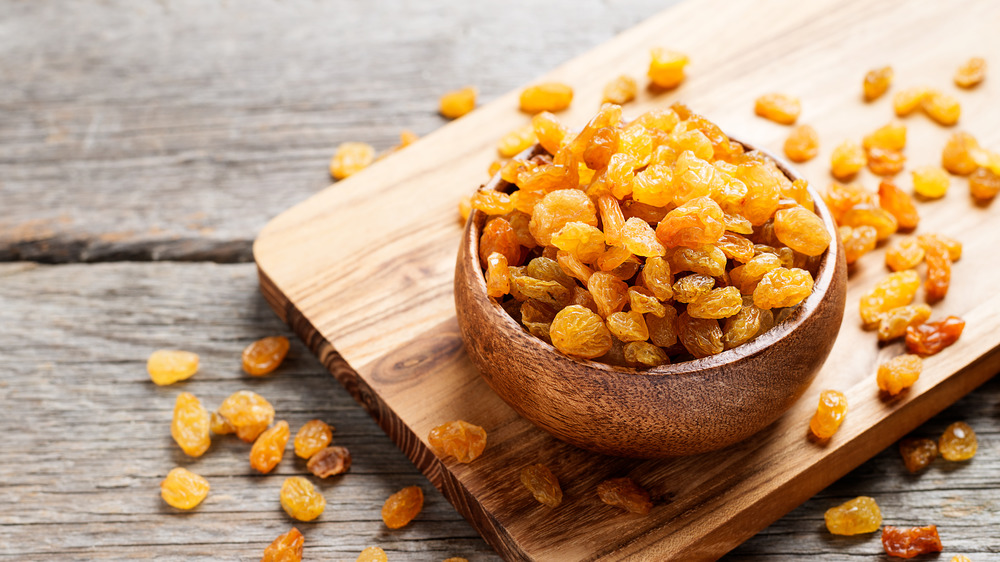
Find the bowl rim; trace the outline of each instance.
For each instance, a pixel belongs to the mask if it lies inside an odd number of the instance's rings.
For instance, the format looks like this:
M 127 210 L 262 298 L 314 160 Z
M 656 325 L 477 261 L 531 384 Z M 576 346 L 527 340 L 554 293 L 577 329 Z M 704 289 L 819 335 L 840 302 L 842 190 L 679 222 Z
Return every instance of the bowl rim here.
M 571 362 L 615 376 L 635 376 L 645 378 L 667 376 L 702 375 L 707 371 L 726 367 L 746 358 L 763 353 L 775 343 L 787 337 L 818 311 L 834 280 L 837 262 L 842 251 L 835 222 L 823 199 L 811 185 L 807 185 L 807 191 L 813 197 L 815 211 L 831 236 L 831 242 L 820 259 L 812 291 L 787 318 L 763 334 L 748 342 L 714 355 L 642 370 L 630 367 L 613 365 L 594 360 L 570 356 L 560 351 L 551 344 L 528 332 L 496 301 L 487 295 L 485 277 L 479 258 L 479 239 L 488 215 L 474 208 L 466 222 L 462 245 L 467 245 L 472 268 L 479 273 L 471 289 L 475 301 L 484 301 L 490 306 L 489 315 L 500 317 L 499 321 L 508 333 L 520 333 L 525 341 L 543 352 Z M 792 181 L 804 179 L 786 160 L 742 140 L 729 136 L 730 141 L 739 143 L 747 151 L 756 151 L 774 161 L 780 171 Z M 502 179 L 499 170 L 488 182 L 480 187 L 478 191 L 499 191 L 513 184 Z M 528 159 L 540 154 L 549 154 L 538 143 L 516 155 L 513 159 Z

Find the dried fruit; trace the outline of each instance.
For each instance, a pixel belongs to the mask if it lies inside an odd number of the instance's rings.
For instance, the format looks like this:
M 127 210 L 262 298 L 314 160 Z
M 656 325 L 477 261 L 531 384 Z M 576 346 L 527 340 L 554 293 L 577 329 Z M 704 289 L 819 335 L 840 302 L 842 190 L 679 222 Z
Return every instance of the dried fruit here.
M 554 475 L 548 467 L 542 464 L 533 464 L 522 469 L 520 473 L 520 479 L 522 483 L 534 497 L 537 501 L 551 508 L 555 508 L 561 503 L 563 495 L 558 479 Z
M 948 126 L 954 125 L 959 120 L 961 109 L 959 101 L 955 97 L 936 90 L 929 90 L 923 97 L 920 102 L 920 107 L 928 116 L 941 125 Z
M 323 513 L 326 503 L 324 496 L 316 490 L 312 483 L 303 477 L 294 476 L 285 479 L 280 492 L 280 500 L 282 507 L 289 516 L 300 521 L 312 521 Z
M 649 333 L 642 313 L 638 311 L 631 311 L 627 312 L 616 312 L 609 315 L 606 320 L 607 327 L 616 338 L 622 342 L 643 342 L 649 339 Z
M 856 228 L 845 226 L 840 226 L 838 232 L 845 250 L 845 257 L 848 264 L 852 264 L 865 254 L 874 250 L 878 239 L 878 235 L 875 227 L 864 225 Z
M 881 527 L 882 519 L 880 509 L 873 498 L 865 496 L 860 496 L 830 509 L 825 512 L 824 517 L 828 531 L 832 534 L 841 535 L 852 535 L 875 532 Z
M 795 123 L 801 111 L 801 106 L 800 101 L 796 97 L 785 94 L 777 93 L 769 93 L 756 98 L 754 110 L 757 115 L 781 124 L 789 125 Z
M 620 75 L 605 85 L 602 96 L 602 103 L 610 103 L 622 105 L 635 99 L 638 87 L 636 81 L 632 78 L 626 75 Z
M 651 60 L 648 73 L 651 82 L 659 88 L 670 89 L 676 88 L 685 79 L 684 68 L 689 62 L 688 56 L 679 52 L 657 47 L 651 50 Z
M 223 435 L 235 433 L 235 428 L 222 416 L 217 412 L 212 412 L 210 415 L 210 428 L 211 432 L 217 435 Z
M 512 158 L 525 150 L 537 142 L 537 138 L 531 123 L 528 123 L 510 131 L 500 138 L 497 145 L 498 154 L 504 158 Z
M 658 225 L 656 229 L 656 234 L 666 247 L 684 246 L 691 248 L 697 248 L 717 242 L 725 230 L 722 210 L 716 202 L 708 197 L 697 197 L 670 211 Z
M 693 274 L 678 278 L 673 285 L 673 294 L 676 301 L 682 303 L 691 303 L 710 292 L 715 284 L 715 279 L 709 275 L 699 274 Z
M 371 546 L 364 549 L 359 555 L 356 560 L 356 562 L 388 562 L 387 556 L 383 549 L 377 546 Z
M 956 342 L 964 329 L 965 321 L 955 316 L 949 316 L 942 321 L 930 322 L 908 327 L 906 333 L 906 343 L 908 351 L 924 356 L 933 355 Z
M 974 431 L 969 425 L 964 422 L 959 421 L 951 424 L 947 427 L 938 442 L 938 449 L 941 455 L 945 460 L 952 461 L 964 461 L 972 458 L 977 451 L 978 445 L 977 437 Z
M 912 171 L 913 183 L 914 191 L 921 196 L 929 198 L 939 198 L 944 196 L 947 192 L 950 185 L 950 178 L 944 169 L 934 166 L 922 166 Z
M 861 297 L 859 307 L 861 318 L 865 327 L 871 328 L 878 324 L 881 319 L 882 314 L 892 309 L 910 304 L 913 299 L 920 284 L 920 278 L 914 270 L 906 270 L 900 272 L 892 273 L 879 282 L 867 293 Z
M 919 377 L 922 370 L 922 360 L 918 355 L 905 354 L 893 358 L 879 366 L 877 376 L 877 384 L 880 389 L 894 396 L 913 385 Z
M 843 214 L 840 220 L 840 224 L 854 228 L 861 226 L 872 226 L 876 231 L 877 240 L 884 240 L 894 233 L 898 230 L 898 224 L 894 216 L 886 210 L 878 206 L 865 203 L 861 203 L 853 207 Z
M 315 419 L 307 422 L 302 426 L 296 434 L 294 441 L 294 446 L 295 454 L 301 458 L 308 459 L 321 450 L 327 447 L 332 440 L 332 428 L 326 423 L 321 420 Z
M 987 67 L 985 59 L 981 57 L 973 57 L 959 66 L 954 76 L 954 81 L 957 86 L 964 88 L 971 88 L 982 82 L 985 77 Z
M 569 355 L 587 358 L 596 358 L 608 352 L 612 345 L 612 335 L 606 326 L 601 316 L 582 306 L 576 305 L 571 305 L 559 311 L 551 324 L 550 333 L 553 345 L 560 351 Z
M 941 552 L 943 548 L 935 524 L 923 527 L 899 528 L 887 525 L 883 528 L 881 538 L 884 550 L 887 555 L 903 558 L 912 558 L 922 554 L 937 552 Z
M 591 226 L 598 226 L 596 207 L 584 192 L 573 189 L 563 189 L 549 193 L 539 202 L 535 205 L 529 227 L 531 233 L 540 245 L 546 246 L 551 244 L 551 238 L 569 222 L 581 222 Z
M 255 440 L 250 453 L 250 463 L 252 467 L 262 473 L 268 473 L 282 460 L 284 451 L 290 436 L 289 427 L 287 421 L 281 420 L 272 427 L 266 430 Z
M 813 280 L 809 272 L 798 268 L 787 269 L 782 266 L 766 273 L 753 291 L 753 299 L 755 306 L 762 309 L 783 308 L 797 305 L 812 292 Z
M 862 146 L 867 150 L 871 150 L 875 148 L 892 151 L 902 151 L 906 145 L 906 136 L 907 130 L 905 125 L 901 121 L 894 120 L 863 137 Z
M 898 188 L 895 184 L 888 180 L 884 180 L 880 182 L 878 193 L 880 206 L 891 214 L 896 220 L 899 228 L 908 230 L 915 228 L 919 222 L 919 216 L 912 198 L 904 191 Z
M 391 529 L 397 529 L 406 525 L 418 515 L 423 506 L 424 496 L 421 488 L 417 486 L 411 486 L 402 489 L 389 497 L 383 505 L 381 513 L 384 524 Z
M 863 85 L 863 90 L 865 101 L 872 101 L 882 96 L 890 87 L 893 77 L 893 69 L 889 65 L 878 69 L 874 69 L 865 74 Z
M 869 169 L 873 174 L 881 176 L 892 176 L 901 172 L 905 164 L 905 156 L 899 151 L 876 148 L 872 148 L 867 151 L 867 164 Z
M 890 310 L 882 315 L 878 329 L 878 337 L 879 341 L 887 341 L 905 336 L 907 327 L 918 325 L 928 320 L 931 314 L 931 308 L 925 304 L 918 304 L 898 307 Z
M 942 244 L 947 251 L 947 253 L 952 262 L 958 261 L 961 257 L 962 253 L 962 245 L 959 241 L 941 234 L 926 233 L 917 236 L 919 243 L 927 250 L 938 243 Z
M 740 291 L 735 287 L 726 287 L 713 289 L 691 301 L 687 308 L 687 313 L 694 318 L 724 319 L 736 314 L 743 308 L 743 300 Z M 645 341 L 645 337 L 637 341 Z
M 573 89 L 564 83 L 554 82 L 548 82 L 528 87 L 520 93 L 520 110 L 528 113 L 535 114 L 543 111 L 556 112 L 566 109 L 570 104 L 573 98 Z
M 774 324 L 772 311 L 759 309 L 751 303 L 743 305 L 742 309 L 735 315 L 726 319 L 723 329 L 724 349 L 730 349 L 749 341 L 770 328 Z
M 244 390 L 235 393 L 227 398 L 220 406 L 218 411 L 235 429 L 237 436 L 245 442 L 253 442 L 272 422 L 275 414 L 274 409 L 269 402 L 259 395 L 251 391 Z
M 913 268 L 923 261 L 925 255 L 925 251 L 922 245 L 918 243 L 917 239 L 912 236 L 907 236 L 896 239 L 890 244 L 886 250 L 885 259 L 887 267 L 893 271 L 899 271 Z
M 492 252 L 487 259 L 487 270 L 486 275 L 487 295 L 494 298 L 499 298 L 507 294 L 511 291 L 511 277 L 508 262 L 505 256 L 498 252 Z
M 199 400 L 191 393 L 183 392 L 178 395 L 175 404 L 171 426 L 171 436 L 187 455 L 195 457 L 201 456 L 209 447 L 211 443 L 210 432 L 210 417 L 208 413 L 202 406 Z
M 428 436 L 428 441 L 438 454 L 445 457 L 452 456 L 459 462 L 464 463 L 472 462 L 482 454 L 485 448 L 487 439 L 487 433 L 482 427 L 460 420 L 447 422 L 432 429 Z
M 981 201 L 989 200 L 995 197 L 1000 191 L 1000 176 L 987 168 L 977 168 L 969 177 L 970 194 L 974 198 Z
M 489 256 L 495 252 L 502 254 L 506 259 L 509 265 L 519 265 L 521 261 L 522 250 L 516 233 L 510 223 L 502 217 L 497 217 L 489 220 L 485 226 L 479 242 L 479 257 L 482 264 L 487 264 Z
M 330 173 L 333 178 L 339 180 L 350 176 L 369 166 L 374 161 L 375 151 L 371 145 L 361 142 L 345 142 L 338 146 L 329 166 Z
M 931 237 L 918 238 L 920 246 L 925 250 L 925 258 L 927 265 L 926 278 L 924 286 L 927 301 L 932 303 L 943 299 L 946 295 L 950 286 L 952 260 L 946 247 L 939 239 Z
M 826 250 L 831 240 L 831 236 L 827 230 L 821 218 L 813 212 L 799 206 L 780 210 L 775 213 L 773 226 L 775 235 L 779 241 L 795 251 L 808 256 L 818 256 Z
M 167 385 L 190 378 L 197 372 L 199 363 L 199 356 L 191 352 L 176 350 L 157 350 L 150 355 L 147 362 L 147 370 L 153 382 L 158 385 Z
M 893 105 L 896 115 L 902 117 L 910 114 L 919 107 L 930 90 L 925 87 L 912 87 L 900 91 L 895 94 L 893 98 Z
M 938 455 L 938 448 L 937 444 L 934 440 L 925 438 L 910 438 L 900 441 L 899 446 L 900 452 L 907 470 L 911 473 L 915 473 L 927 467 Z
M 352 462 L 352 458 L 349 450 L 344 447 L 335 446 L 325 448 L 317 452 L 308 459 L 307 468 L 313 475 L 323 478 L 344 473 L 349 470 Z
M 630 478 L 624 477 L 606 480 L 598 484 L 597 491 L 601 501 L 606 504 L 622 508 L 630 512 L 644 515 L 649 513 L 652 507 L 649 493 Z
M 259 376 L 271 373 L 282 363 L 290 348 L 289 340 L 283 336 L 274 336 L 261 339 L 251 343 L 242 351 L 242 367 L 245 372 L 254 376 Z
M 677 326 L 678 338 L 684 347 L 697 358 L 705 357 L 721 353 L 724 349 L 722 340 L 723 334 L 717 320 L 693 318 L 686 312 L 677 317 Z
M 951 134 L 947 140 L 942 152 L 942 167 L 953 174 L 966 176 L 974 172 L 979 166 L 977 161 L 981 156 L 982 150 L 977 140 L 969 133 L 959 131 Z
M 817 131 L 812 127 L 808 125 L 800 125 L 793 129 L 785 141 L 783 148 L 786 155 L 791 161 L 799 163 L 808 161 L 815 157 L 819 151 L 819 137 Z
M 865 152 L 861 146 L 854 142 L 848 140 L 835 147 L 831 155 L 831 174 L 836 178 L 840 180 L 848 180 L 854 177 L 867 163 L 867 157 Z
M 264 551 L 261 562 L 301 562 L 304 544 L 304 537 L 298 529 L 293 527 L 290 531 L 277 537 Z
M 820 395 L 818 407 L 810 422 L 810 430 L 818 439 L 828 439 L 838 430 L 846 415 L 848 407 L 846 396 L 841 392 L 834 390 L 823 390 Z
M 440 114 L 448 119 L 456 119 L 468 113 L 474 109 L 476 102 L 477 90 L 473 87 L 466 87 L 461 89 L 448 92 L 441 97 L 439 101 Z
M 635 367 L 643 367 L 652 368 L 671 363 L 669 357 L 664 350 L 657 346 L 645 341 L 633 341 L 625 344 L 623 350 L 626 364 Z
M 168 505 L 180 509 L 192 509 L 201 503 L 209 492 L 210 486 L 206 479 L 181 467 L 177 467 L 171 470 L 161 483 L 161 496 Z

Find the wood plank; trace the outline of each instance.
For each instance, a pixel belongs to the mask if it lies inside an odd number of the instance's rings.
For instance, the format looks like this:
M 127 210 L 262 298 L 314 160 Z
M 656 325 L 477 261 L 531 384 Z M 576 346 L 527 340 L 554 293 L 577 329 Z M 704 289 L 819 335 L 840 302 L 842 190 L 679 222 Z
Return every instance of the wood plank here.
M 328 185 L 328 161 L 339 142 L 362 140 L 382 151 L 396 144 L 402 127 L 424 135 L 446 122 L 436 113 L 438 96 L 447 90 L 474 83 L 487 101 L 660 10 L 665 3 L 653 0 L 552 2 L 541 5 L 525 0 L 509 1 L 501 11 L 482 3 L 447 0 L 440 2 L 273 2 L 261 0 L 205 5 L 194 0 L 77 1 L 54 8 L 37 2 L 9 2 L 0 7 L 4 32 L 0 34 L 0 74 L 7 86 L 0 94 L 0 185 L 5 211 L 0 220 L 0 261 L 21 259 L 48 262 L 130 260 L 250 261 L 252 239 L 270 217 Z M 539 56 L 539 37 L 548 36 L 544 56 Z
M 905 396 L 889 403 L 878 401 L 872 378 L 878 362 L 898 352 L 899 345 L 878 348 L 873 334 L 860 332 L 855 302 L 883 274 L 880 253 L 872 254 L 852 275 L 844 326 L 828 364 L 803 400 L 766 432 L 729 450 L 685 459 L 640 462 L 596 457 L 554 441 L 516 416 L 488 391 L 464 357 L 452 318 L 451 280 L 459 229 L 450 219 L 458 196 L 481 182 L 497 136 L 527 119 L 516 112 L 515 91 L 431 135 L 419 143 L 281 215 L 269 224 L 254 246 L 266 298 L 321 357 L 336 348 L 354 370 L 338 365 L 337 376 L 350 388 L 359 389 L 382 427 L 502 554 L 515 559 L 667 558 L 679 555 L 717 557 L 1000 371 L 1000 306 L 989 277 L 973 273 L 991 260 L 997 207 L 976 208 L 967 199 L 964 180 L 956 180 L 952 196 L 923 206 L 922 232 L 941 230 L 966 242 L 965 258 L 955 268 L 952 294 L 935 308 L 935 314 L 958 313 L 970 321 L 964 338 L 954 348 L 927 361 L 921 381 Z M 624 70 L 638 76 L 647 63 L 648 49 L 670 36 L 670 46 L 692 54 L 691 77 L 677 92 L 658 96 L 646 91 L 630 109 L 634 114 L 681 97 L 741 138 L 767 146 L 778 146 L 788 130 L 751 116 L 753 98 L 769 90 L 787 91 L 804 99 L 804 121 L 816 126 L 824 140 L 824 153 L 802 169 L 814 183 L 827 182 L 825 168 L 832 145 L 845 138 L 857 138 L 892 118 L 888 99 L 864 106 L 859 102 L 860 80 L 875 53 L 896 65 L 898 85 L 931 84 L 950 90 L 949 75 L 969 54 L 997 52 L 999 46 L 989 27 L 998 17 L 998 7 L 972 3 L 946 9 L 933 3 L 771 3 L 737 6 L 722 2 L 686 3 L 651 19 L 601 47 L 552 71 L 546 78 L 565 80 L 576 88 L 576 100 L 565 118 L 577 126 L 596 108 L 604 82 Z M 492 437 L 487 454 L 468 467 L 438 460 L 423 442 L 430 427 L 456 416 L 484 425 Z M 613 517 L 589 492 L 601 478 L 630 473 L 653 491 L 661 502 L 648 518 Z M 844 390 L 852 407 L 848 423 L 826 448 L 811 445 L 802 437 L 820 390 L 829 386 Z M 549 459 L 569 486 L 566 504 L 551 514 L 533 504 L 515 482 L 520 464 Z M 988 147 L 999 145 L 1000 113 L 988 107 L 992 85 L 961 94 L 970 128 Z M 947 131 L 914 116 L 907 156 L 915 163 L 937 162 Z

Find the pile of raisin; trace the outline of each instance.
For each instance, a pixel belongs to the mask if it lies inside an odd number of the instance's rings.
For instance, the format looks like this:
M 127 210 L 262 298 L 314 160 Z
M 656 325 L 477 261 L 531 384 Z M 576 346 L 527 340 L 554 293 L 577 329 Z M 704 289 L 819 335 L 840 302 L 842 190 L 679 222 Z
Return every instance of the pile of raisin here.
M 529 331 L 566 354 L 616 365 L 644 368 L 713 355 L 746 342 L 771 328 L 811 293 L 815 271 L 831 240 L 802 180 L 790 181 L 771 159 L 731 141 L 716 125 L 681 104 L 648 112 L 629 122 L 623 122 L 621 106 L 606 103 L 580 133 L 573 134 L 549 112 L 533 117 L 532 133 L 547 154 L 506 162 L 499 176 L 511 185 L 511 192 L 479 191 L 471 198 L 471 207 L 487 215 L 478 250 L 489 294 Z

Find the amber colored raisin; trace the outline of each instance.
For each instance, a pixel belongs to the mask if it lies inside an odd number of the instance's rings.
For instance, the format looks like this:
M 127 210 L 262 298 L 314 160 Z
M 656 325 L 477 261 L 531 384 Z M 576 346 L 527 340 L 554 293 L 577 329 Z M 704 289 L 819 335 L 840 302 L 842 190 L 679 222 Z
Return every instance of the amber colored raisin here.
M 993 199 L 1000 191 L 1000 176 L 987 168 L 977 168 L 969 177 L 969 184 L 971 196 L 976 199 L 982 201 Z
M 486 431 L 481 427 L 461 420 L 447 422 L 432 429 L 428 435 L 428 441 L 433 449 L 441 456 L 453 456 L 458 462 L 465 463 L 471 462 L 480 456 L 486 447 L 487 435 Z
M 965 321 L 955 316 L 949 316 L 943 320 L 925 323 L 908 327 L 906 334 L 906 344 L 909 351 L 923 356 L 934 355 L 955 342 L 960 337 L 965 325 Z
M 756 98 L 754 110 L 757 115 L 781 124 L 789 125 L 795 123 L 801 111 L 801 106 L 800 101 L 796 97 L 785 94 L 777 93 L 769 93 Z
M 604 127 L 596 131 L 584 150 L 582 156 L 584 164 L 589 168 L 593 170 L 602 170 L 608 167 L 612 157 L 619 149 L 620 136 L 617 128 L 609 127 Z
M 725 230 L 722 211 L 717 203 L 708 197 L 700 197 L 690 200 L 668 213 L 656 228 L 656 234 L 666 247 L 682 246 L 696 248 L 717 242 Z
M 972 562 L 972 560 L 967 557 L 968 556 L 962 555 L 956 555 L 951 558 L 949 562 Z
M 557 112 L 566 109 L 570 104 L 573 98 L 573 89 L 564 83 L 554 82 L 548 82 L 530 86 L 522 91 L 519 99 L 521 111 L 533 114 L 544 111 Z
M 485 226 L 479 242 L 479 256 L 481 264 L 486 264 L 490 255 L 495 252 L 502 254 L 506 258 L 509 265 L 520 265 L 521 261 L 522 251 L 517 235 L 510 223 L 502 217 L 491 218 Z
M 584 192 L 573 189 L 563 189 L 549 193 L 539 202 L 535 205 L 530 224 L 530 231 L 540 245 L 550 245 L 552 237 L 569 222 L 582 222 L 591 226 L 598 226 L 596 207 Z
M 318 477 L 323 478 L 344 473 L 348 471 L 352 463 L 352 458 L 349 450 L 344 447 L 335 446 L 333 447 L 327 447 L 317 452 L 310 457 L 307 463 L 307 468 L 309 472 Z
M 730 349 L 751 340 L 768 329 L 773 325 L 773 316 L 771 310 L 762 310 L 753 305 L 751 300 L 750 304 L 746 302 L 737 314 L 726 319 L 723 328 L 723 339 L 725 349 Z
M 651 61 L 648 71 L 648 75 L 652 83 L 656 86 L 663 89 L 672 89 L 677 87 L 685 78 L 684 68 L 689 62 L 688 56 L 679 52 L 657 47 L 651 50 Z
M 840 535 L 854 535 L 874 532 L 878 530 L 882 522 L 881 511 L 873 498 L 865 496 L 859 496 L 842 504 L 829 509 L 825 512 L 824 517 L 827 529 L 831 534 Z
M 321 420 L 315 419 L 307 422 L 299 429 L 294 439 L 294 446 L 295 454 L 301 458 L 309 459 L 316 453 L 329 445 L 332 440 L 332 428 L 326 423 Z
M 619 507 L 630 512 L 644 515 L 649 513 L 652 507 L 652 502 L 648 492 L 630 478 L 623 477 L 606 480 L 598 484 L 597 492 L 602 502 L 609 505 Z
M 197 372 L 199 363 L 199 356 L 191 352 L 176 350 L 157 350 L 150 355 L 147 362 L 147 370 L 153 382 L 158 385 L 167 385 L 190 378 Z
M 448 119 L 456 119 L 465 115 L 474 109 L 476 102 L 477 90 L 473 87 L 466 87 L 461 89 L 448 92 L 442 96 L 439 101 L 439 110 L 442 116 Z
M 245 442 L 252 442 L 270 425 L 274 418 L 275 412 L 270 403 L 259 395 L 251 391 L 238 391 L 223 401 L 218 411 L 235 429 L 237 436 Z
M 865 225 L 874 227 L 879 241 L 886 239 L 898 230 L 898 223 L 895 217 L 888 211 L 878 206 L 865 203 L 861 203 L 853 207 L 843 214 L 840 220 L 840 224 L 852 227 L 857 227 Z
M 859 144 L 848 140 L 835 147 L 831 155 L 831 174 L 836 178 L 840 180 L 848 180 L 854 177 L 867 163 L 867 157 L 865 151 Z
M 939 198 L 944 196 L 947 192 L 950 185 L 950 179 L 947 173 L 941 168 L 934 166 L 922 166 L 912 171 L 914 192 L 926 198 Z
M 329 170 L 332 177 L 338 180 L 346 178 L 358 172 L 367 167 L 374 161 L 375 151 L 371 145 L 361 142 L 346 142 L 338 146 L 329 166 Z
M 504 135 L 498 140 L 497 147 L 498 154 L 504 158 L 512 158 L 530 147 L 538 141 L 532 125 L 530 122 L 510 131 Z
M 477 192 L 471 197 L 472 208 L 483 212 L 489 215 L 505 215 L 515 210 L 517 206 L 510 196 L 504 193 L 490 190 L 482 190 Z
M 880 281 L 867 293 L 861 297 L 859 305 L 860 316 L 865 327 L 875 327 L 881 319 L 882 314 L 892 309 L 910 304 L 919 288 L 920 282 L 918 274 L 912 270 L 904 270 L 889 275 Z
M 650 314 L 645 315 L 646 323 L 650 333 L 650 341 L 657 346 L 661 348 L 669 348 L 673 346 L 677 343 L 677 329 L 675 325 L 675 321 L 677 317 L 677 310 L 672 306 L 666 306 L 663 318 Z
M 897 92 L 893 97 L 893 107 L 896 115 L 902 117 L 908 115 L 918 108 L 930 90 L 925 87 L 912 87 Z
M 487 295 L 494 298 L 500 298 L 510 292 L 511 277 L 509 271 L 509 266 L 506 257 L 502 254 L 498 252 L 492 252 L 487 260 L 486 282 L 487 288 Z
M 887 525 L 883 528 L 881 539 L 885 553 L 890 556 L 902 558 L 912 558 L 922 554 L 941 552 L 943 548 L 935 524 L 923 527 L 899 528 Z
M 175 404 L 171 426 L 171 434 L 175 441 L 188 456 L 200 457 L 209 447 L 211 443 L 210 432 L 210 415 L 202 406 L 197 397 L 190 393 L 184 392 L 178 395 Z
M 294 476 L 285 479 L 280 492 L 280 501 L 283 508 L 290 517 L 300 521 L 312 521 L 322 514 L 326 505 L 326 501 L 323 495 L 317 491 L 311 482 L 304 477 Z
M 210 415 L 210 428 L 211 432 L 217 435 L 223 435 L 235 433 L 235 428 L 222 416 L 217 412 L 212 412 Z
M 665 351 L 657 346 L 645 341 L 633 341 L 625 344 L 623 350 L 626 364 L 630 366 L 652 368 L 671 363 L 669 357 Z
M 254 376 L 259 376 L 271 373 L 282 363 L 290 348 L 289 340 L 283 336 L 271 336 L 253 342 L 244 349 L 242 355 L 242 367 L 245 372 Z
M 377 546 L 371 546 L 366 548 L 360 553 L 355 562 L 388 562 L 388 558 L 383 549 Z
M 849 210 L 859 204 L 866 204 L 873 205 L 877 203 L 876 194 L 867 189 L 858 183 L 843 184 L 837 183 L 832 183 L 829 187 L 824 195 L 824 200 L 839 225 L 843 215 Z
M 673 297 L 677 302 L 684 303 L 692 303 L 700 297 L 709 293 L 715 285 L 715 280 L 712 276 L 701 274 L 694 274 L 678 278 L 673 285 Z
M 620 75 L 605 85 L 602 95 L 602 103 L 625 104 L 635 99 L 638 89 L 636 80 L 626 75 Z
M 919 224 L 919 215 L 912 199 L 909 194 L 899 188 L 893 183 L 887 180 L 883 180 L 880 184 L 878 189 L 879 201 L 880 206 L 894 216 L 900 229 L 913 229 Z
M 845 226 L 840 226 L 838 230 L 845 252 L 845 257 L 848 264 L 854 263 L 862 256 L 874 250 L 878 240 L 878 235 L 875 227 L 864 225 L 856 228 Z
M 774 233 L 778 240 L 795 251 L 808 256 L 817 256 L 823 253 L 829 245 L 832 238 L 820 217 L 814 213 L 800 206 L 779 210 L 775 215 L 774 222 Z
M 877 148 L 872 148 L 867 151 L 867 165 L 869 169 L 873 174 L 881 176 L 892 176 L 901 172 L 905 164 L 906 159 L 901 151 L 888 150 Z
M 887 66 L 878 69 L 874 69 L 866 73 L 863 82 L 863 94 L 866 101 L 872 101 L 879 98 L 889 89 L 894 75 L 892 67 Z
M 623 342 L 642 341 L 646 341 L 649 337 L 649 333 L 642 313 L 638 311 L 630 311 L 628 312 L 616 312 L 609 315 L 606 320 L 607 327 L 618 340 Z
M 938 445 L 933 439 L 921 438 L 908 438 L 900 441 L 899 446 L 900 453 L 907 470 L 911 473 L 916 473 L 930 465 L 938 455 Z
M 903 390 L 913 385 L 919 377 L 922 370 L 922 360 L 918 355 L 905 354 L 893 358 L 879 366 L 877 376 L 877 384 L 880 389 L 891 395 L 899 394 Z
M 964 88 L 971 88 L 979 84 L 985 78 L 987 67 L 986 61 L 981 57 L 973 57 L 958 67 L 954 76 L 954 81 L 957 86 Z
M 424 498 L 422 489 L 417 486 L 409 486 L 393 494 L 387 499 L 382 508 L 381 513 L 384 524 L 391 529 L 397 529 L 406 525 L 416 517 L 422 509 Z
M 959 421 L 951 424 L 947 427 L 938 441 L 938 449 L 943 459 L 950 461 L 964 461 L 970 459 L 976 454 L 978 446 L 978 442 L 976 434 L 970 426 L 964 422 Z
M 937 238 L 925 238 L 920 240 L 925 252 L 925 259 L 927 266 L 924 288 L 927 301 L 932 303 L 943 299 L 947 294 L 950 285 L 952 261 L 946 247 Z
M 810 422 L 810 430 L 818 439 L 828 439 L 838 430 L 846 415 L 848 407 L 846 396 L 841 392 L 834 390 L 823 390 L 820 395 L 818 407 Z
M 892 151 L 901 151 L 906 147 L 907 131 L 906 126 L 901 122 L 897 120 L 893 120 L 869 134 L 863 137 L 862 145 L 867 151 L 876 148 Z
M 958 131 L 950 135 L 942 151 L 942 167 L 952 174 L 967 176 L 975 171 L 979 165 L 977 161 L 982 150 L 977 140 L 969 133 Z
M 785 141 L 783 147 L 784 153 L 791 161 L 799 163 L 808 161 L 815 157 L 819 151 L 819 135 L 813 127 L 808 125 L 800 125 L 793 129 Z
M 780 267 L 765 274 L 754 290 L 753 295 L 754 304 L 760 309 L 783 308 L 793 306 L 800 303 L 812 292 L 813 280 L 809 272 L 798 268 L 791 269 Z
M 905 336 L 906 330 L 909 326 L 918 325 L 928 320 L 931 314 L 931 308 L 925 304 L 917 304 L 898 307 L 885 312 L 882 316 L 878 328 L 878 339 L 881 341 L 886 341 Z
M 250 463 L 252 467 L 262 473 L 268 473 L 281 461 L 290 435 L 289 427 L 287 421 L 281 420 L 272 427 L 263 432 L 255 441 L 250 453 Z
M 896 239 L 886 248 L 885 259 L 887 267 L 893 271 L 899 271 L 907 269 L 912 269 L 922 262 L 925 256 L 925 251 L 922 245 L 918 243 L 917 239 L 912 236 L 907 236 Z
M 561 503 L 563 495 L 558 479 L 554 475 L 548 467 L 542 464 L 533 464 L 523 468 L 520 473 L 520 480 L 525 487 L 533 496 L 537 501 L 551 508 L 557 507 Z
M 605 354 L 611 349 L 613 339 L 601 316 L 582 306 L 576 305 L 571 305 L 559 311 L 552 323 L 550 332 L 553 345 L 560 351 L 569 355 L 587 358 L 595 358 Z
M 605 237 L 602 231 L 596 227 L 582 222 L 567 222 L 562 228 L 551 237 L 550 244 L 556 247 L 560 250 L 565 251 L 574 255 L 583 262 L 592 263 L 605 252 Z
M 606 318 L 611 314 L 622 310 L 628 301 L 628 285 L 611 273 L 605 272 L 595 272 L 591 276 L 587 287 L 595 301 L 600 315 Z
M 298 529 L 293 527 L 290 531 L 277 537 L 264 551 L 261 562 L 301 562 L 302 558 L 304 543 L 304 537 Z
M 687 313 L 694 318 L 701 318 L 722 319 L 730 317 L 738 313 L 743 308 L 743 300 L 739 290 L 734 286 L 713 289 L 695 298 L 687 307 Z
M 206 479 L 181 467 L 177 467 L 171 470 L 161 483 L 161 496 L 167 504 L 179 509 L 192 509 L 201 503 L 209 492 L 210 486 Z
M 705 357 L 721 353 L 724 349 L 722 331 L 717 320 L 692 318 L 686 311 L 678 317 L 676 322 L 679 340 L 688 351 L 697 358 Z
M 920 244 L 927 250 L 938 242 L 946 248 L 949 257 L 953 263 L 961 259 L 962 251 L 962 245 L 959 241 L 939 233 L 926 233 L 917 236 L 917 238 Z
M 662 318 L 666 312 L 666 306 L 654 295 L 650 289 L 640 286 L 634 286 L 628 288 L 629 304 L 631 310 L 644 314 L 649 313 Z
M 932 119 L 941 125 L 948 126 L 954 125 L 959 120 L 961 109 L 959 101 L 955 97 L 936 90 L 929 90 L 920 102 L 921 109 Z

